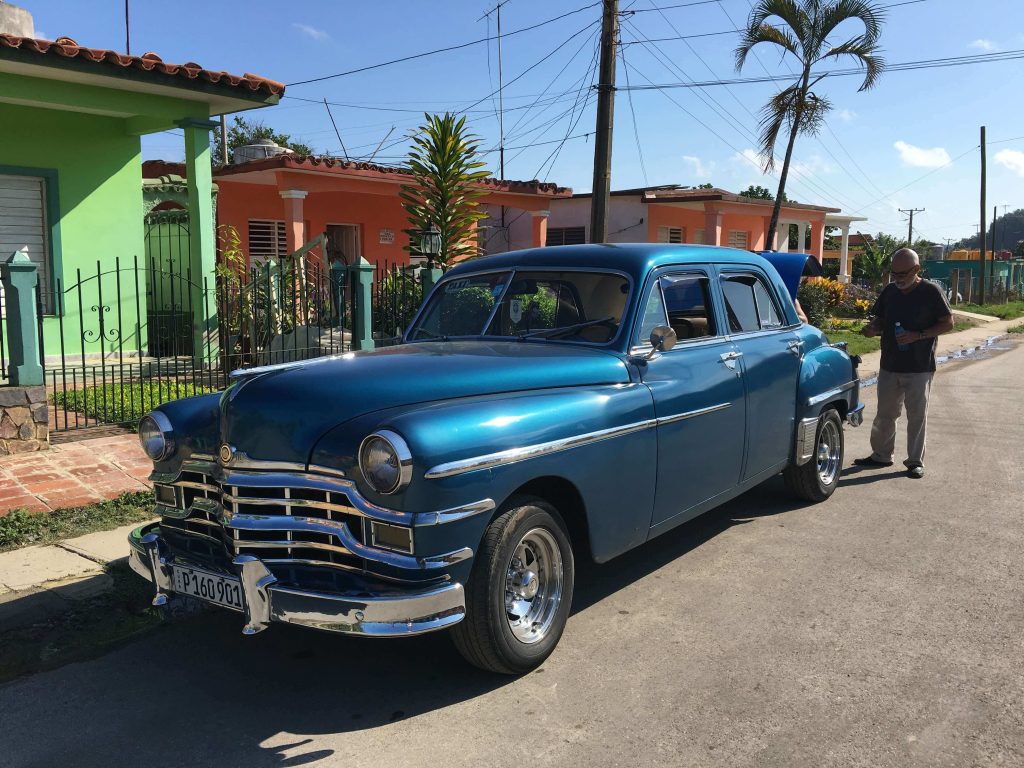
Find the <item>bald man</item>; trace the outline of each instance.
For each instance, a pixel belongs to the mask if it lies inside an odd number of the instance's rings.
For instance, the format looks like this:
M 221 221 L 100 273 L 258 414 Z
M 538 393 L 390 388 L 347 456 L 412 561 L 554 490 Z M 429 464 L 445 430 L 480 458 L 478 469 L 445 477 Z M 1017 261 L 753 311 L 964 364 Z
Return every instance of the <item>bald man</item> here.
M 869 337 L 881 335 L 881 362 L 877 386 L 878 405 L 871 432 L 872 455 L 853 462 L 864 467 L 887 467 L 893 464 L 898 420 L 905 404 L 907 415 L 908 457 L 904 463 L 910 478 L 923 478 L 927 413 L 931 382 L 936 368 L 935 355 L 936 337 L 953 329 L 953 319 L 949 305 L 941 290 L 934 284 L 921 278 L 919 255 L 909 247 L 894 252 L 891 263 L 892 282 L 883 289 L 872 309 L 872 319 L 863 329 L 862 334 Z

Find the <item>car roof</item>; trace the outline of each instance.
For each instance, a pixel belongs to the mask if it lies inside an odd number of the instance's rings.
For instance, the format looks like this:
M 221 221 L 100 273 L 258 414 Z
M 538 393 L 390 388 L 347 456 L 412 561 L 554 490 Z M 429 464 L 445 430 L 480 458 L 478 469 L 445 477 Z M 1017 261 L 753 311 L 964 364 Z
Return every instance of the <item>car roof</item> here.
M 632 244 L 587 244 L 525 249 L 473 259 L 455 266 L 446 273 L 446 277 L 467 273 L 515 267 L 551 267 L 611 269 L 625 272 L 638 281 L 652 269 L 668 264 L 709 263 L 747 265 L 755 265 L 772 272 L 771 265 L 765 258 L 753 252 L 734 248 L 703 245 L 689 245 L 636 243 Z

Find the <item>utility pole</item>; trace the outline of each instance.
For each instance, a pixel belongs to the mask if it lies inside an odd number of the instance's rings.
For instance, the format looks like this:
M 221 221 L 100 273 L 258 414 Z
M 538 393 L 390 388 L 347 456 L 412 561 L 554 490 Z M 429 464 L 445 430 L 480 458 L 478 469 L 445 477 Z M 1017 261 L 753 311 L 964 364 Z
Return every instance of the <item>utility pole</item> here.
M 223 114 L 220 115 L 220 143 L 222 159 L 222 165 L 226 166 L 229 164 L 229 160 L 227 150 L 227 137 L 226 116 Z
M 590 243 L 604 243 L 607 239 L 610 186 L 616 64 L 616 43 L 618 35 L 618 0 L 603 0 L 600 71 L 600 78 L 597 87 L 598 93 L 591 218 L 590 227 Z
M 985 219 L 986 209 L 986 130 L 984 125 L 980 127 L 980 156 L 981 168 L 980 191 L 980 216 L 979 239 L 980 251 L 978 304 L 985 304 L 985 287 L 986 233 L 987 228 Z
M 125 24 L 126 46 L 125 54 L 130 55 L 130 35 L 129 12 L 129 0 L 125 0 Z
M 901 213 L 909 213 L 908 248 L 912 247 L 913 241 L 912 237 L 914 212 L 924 212 L 926 209 L 915 209 L 898 209 Z

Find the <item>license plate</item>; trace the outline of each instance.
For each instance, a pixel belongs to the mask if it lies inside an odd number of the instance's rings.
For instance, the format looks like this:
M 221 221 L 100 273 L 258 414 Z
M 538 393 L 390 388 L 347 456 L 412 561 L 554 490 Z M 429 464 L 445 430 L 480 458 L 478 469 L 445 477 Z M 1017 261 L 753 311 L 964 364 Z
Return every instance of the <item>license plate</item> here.
M 173 570 L 174 586 L 176 592 L 188 595 L 229 608 L 240 611 L 244 609 L 241 587 L 238 579 L 183 566 L 175 566 Z

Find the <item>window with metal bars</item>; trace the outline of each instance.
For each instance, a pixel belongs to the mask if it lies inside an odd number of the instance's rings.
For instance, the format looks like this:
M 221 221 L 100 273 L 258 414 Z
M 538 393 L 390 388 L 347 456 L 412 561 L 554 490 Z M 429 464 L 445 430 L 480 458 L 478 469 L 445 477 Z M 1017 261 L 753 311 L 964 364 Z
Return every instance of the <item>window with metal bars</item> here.
M 679 244 L 684 242 L 684 228 L 667 226 L 659 226 L 657 229 L 657 242 L 662 243 Z
M 257 220 L 249 220 L 248 225 L 249 257 L 252 264 L 262 263 L 271 258 L 279 262 L 288 255 L 285 221 Z
M 585 227 L 571 227 L 549 228 L 547 232 L 546 245 L 550 246 L 563 245 L 584 244 L 586 241 L 586 234 Z

